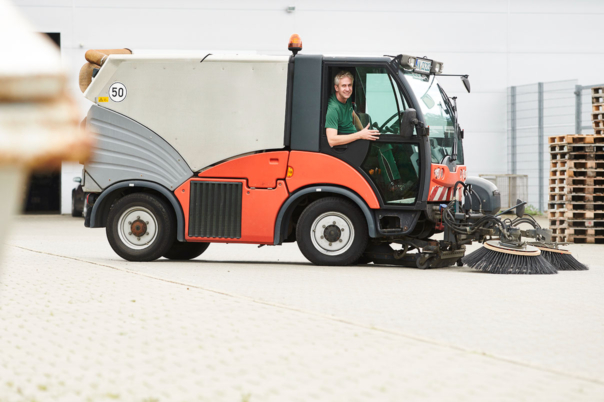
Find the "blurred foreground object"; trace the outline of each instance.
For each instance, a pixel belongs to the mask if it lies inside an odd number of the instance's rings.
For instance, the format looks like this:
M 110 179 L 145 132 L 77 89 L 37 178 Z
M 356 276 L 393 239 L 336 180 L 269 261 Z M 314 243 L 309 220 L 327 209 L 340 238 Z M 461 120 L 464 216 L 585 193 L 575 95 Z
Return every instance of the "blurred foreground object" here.
M 5 0 L 0 0 L 0 51 L 3 56 L 0 59 L 0 184 L 3 195 L 0 199 L 0 248 L 4 242 L 8 229 L 10 218 L 15 213 L 24 188 L 25 179 L 31 169 L 58 168 L 62 160 L 82 161 L 87 158 L 91 147 L 92 138 L 89 134 L 80 130 L 78 123 L 79 118 L 77 108 L 74 102 L 68 95 L 66 85 L 67 80 L 61 64 L 60 54 L 52 42 L 40 34 L 36 34 L 31 26 L 21 17 L 13 6 Z

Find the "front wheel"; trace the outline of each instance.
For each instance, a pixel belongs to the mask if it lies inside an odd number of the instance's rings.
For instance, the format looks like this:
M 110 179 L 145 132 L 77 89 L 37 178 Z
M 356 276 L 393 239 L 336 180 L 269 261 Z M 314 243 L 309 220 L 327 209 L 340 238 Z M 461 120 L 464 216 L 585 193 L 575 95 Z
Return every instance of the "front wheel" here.
M 345 199 L 333 197 L 327 197 L 313 202 L 304 210 L 299 219 L 296 231 L 296 236 L 299 248 L 303 254 L 308 260 L 317 265 L 350 265 L 356 263 L 364 252 L 368 242 L 367 223 L 362 213 L 356 205 Z
M 109 213 L 106 230 L 108 241 L 115 252 L 121 257 L 129 261 L 152 261 L 158 259 L 169 250 L 176 238 L 176 224 L 174 215 L 169 205 L 159 197 L 144 193 L 134 193 L 126 196 L 117 201 L 112 207 Z

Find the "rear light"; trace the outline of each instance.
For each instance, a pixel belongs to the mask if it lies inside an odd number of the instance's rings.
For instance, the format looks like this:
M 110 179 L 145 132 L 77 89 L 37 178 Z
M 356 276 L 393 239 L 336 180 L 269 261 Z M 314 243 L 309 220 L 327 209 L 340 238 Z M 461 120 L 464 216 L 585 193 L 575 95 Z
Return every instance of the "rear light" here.
M 93 206 L 97 198 L 97 194 L 93 193 L 88 193 L 86 197 L 86 203 L 91 207 Z

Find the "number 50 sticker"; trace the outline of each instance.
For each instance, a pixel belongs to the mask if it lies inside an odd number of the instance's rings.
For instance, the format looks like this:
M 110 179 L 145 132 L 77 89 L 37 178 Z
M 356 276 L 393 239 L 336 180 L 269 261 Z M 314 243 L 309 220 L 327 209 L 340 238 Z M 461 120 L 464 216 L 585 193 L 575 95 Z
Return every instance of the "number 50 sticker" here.
M 112 84 L 109 89 L 109 96 L 111 100 L 115 102 L 119 102 L 123 101 L 126 97 L 127 93 L 126 87 L 121 83 L 119 82 L 115 82 L 117 83 Z

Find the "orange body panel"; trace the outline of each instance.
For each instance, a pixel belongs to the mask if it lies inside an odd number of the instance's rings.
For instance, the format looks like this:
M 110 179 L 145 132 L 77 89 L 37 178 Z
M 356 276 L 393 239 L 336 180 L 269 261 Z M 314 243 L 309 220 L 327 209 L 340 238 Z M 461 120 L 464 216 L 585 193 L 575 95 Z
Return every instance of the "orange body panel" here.
M 289 195 L 284 180 L 278 180 L 274 189 L 253 189 L 247 186 L 245 179 L 201 179 L 194 178 L 188 180 L 176 189 L 175 194 L 183 209 L 185 220 L 185 240 L 193 242 L 249 243 L 258 244 L 273 244 L 275 223 L 279 210 Z M 190 204 L 190 181 L 242 182 L 242 209 L 241 238 L 237 239 L 191 237 L 188 234 Z
M 430 187 L 428 201 L 451 201 L 453 197 L 453 187 L 457 181 L 461 181 L 465 182 L 465 178 L 462 181 L 462 177 L 465 177 L 466 167 L 467 166 L 457 166 L 456 172 L 451 172 L 446 165 L 432 164 L 430 175 Z M 444 169 L 444 177 L 441 179 L 435 179 L 434 170 L 438 168 Z M 462 189 L 458 186 L 458 199 L 461 199 L 461 193 Z
M 293 169 L 293 176 L 286 179 L 289 191 L 293 192 L 297 189 L 310 185 L 319 184 L 332 184 L 348 188 L 362 197 L 370 208 L 375 209 L 380 209 L 379 202 L 372 188 L 364 177 L 352 167 L 343 161 L 334 157 L 325 154 L 300 151 L 291 151 L 289 159 L 289 164 Z
M 199 173 L 198 177 L 215 178 L 235 178 L 248 179 L 248 187 L 259 188 L 276 188 L 278 179 L 285 179 L 288 162 L 289 151 L 277 151 L 257 154 L 242 157 L 225 162 Z

